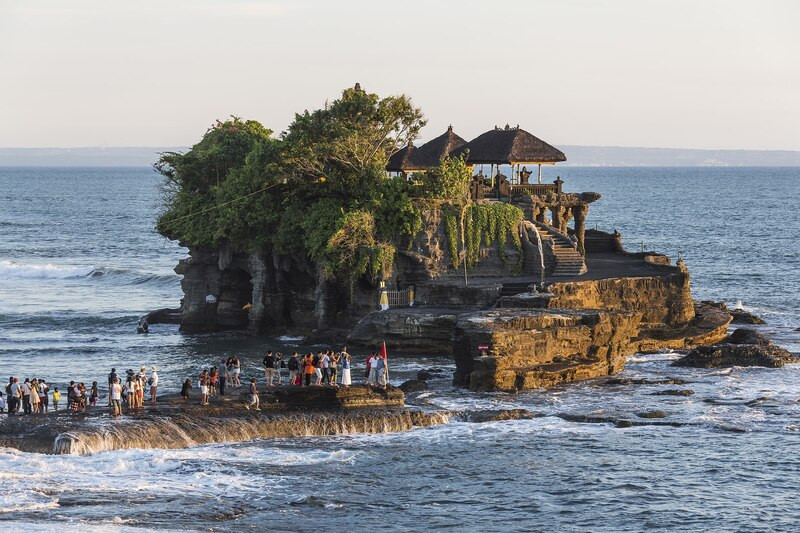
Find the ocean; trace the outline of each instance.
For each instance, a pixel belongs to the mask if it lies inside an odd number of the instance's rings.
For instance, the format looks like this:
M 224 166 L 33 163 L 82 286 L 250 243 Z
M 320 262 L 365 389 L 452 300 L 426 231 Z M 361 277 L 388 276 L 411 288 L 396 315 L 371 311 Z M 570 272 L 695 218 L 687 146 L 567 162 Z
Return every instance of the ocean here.
M 435 378 L 424 398 L 430 406 L 457 411 L 523 408 L 537 414 L 534 419 L 472 423 L 453 415 L 449 423 L 402 433 L 258 440 L 174 450 L 138 449 L 104 452 L 88 456 L 47 456 L 0 448 L 0 529 L 48 531 L 233 530 L 316 531 L 486 531 L 797 530 L 800 525 L 796 481 L 800 475 L 800 364 L 777 369 L 747 368 L 701 370 L 671 367 L 677 352 L 632 355 L 621 377 L 651 379 L 682 378 L 693 396 L 658 396 L 671 385 L 610 385 L 601 380 L 518 394 L 479 394 L 453 388 L 448 377 Z M 54 387 L 72 380 L 103 383 L 108 370 L 158 366 L 162 390 L 177 392 L 182 380 L 230 353 L 242 358 L 245 376 L 260 375 L 260 356 L 268 348 L 290 351 L 305 348 L 300 337 L 245 337 L 236 333 L 186 335 L 172 325 L 152 325 L 150 335 L 136 335 L 137 319 L 149 310 L 179 306 L 180 278 L 172 270 L 187 251 L 153 230 L 161 202 L 160 177 L 149 168 L 28 168 L 0 167 L 0 376 L 43 377 Z M 610 168 L 545 168 L 547 181 L 560 175 L 568 192 L 597 191 L 604 196 L 590 208 L 586 227 L 620 231 L 628 250 L 655 250 L 687 261 L 695 299 L 718 299 L 760 314 L 768 323 L 758 328 L 788 350 L 800 353 L 800 253 L 793 239 L 800 234 L 800 216 L 794 205 L 800 191 L 800 168 Z M 393 383 L 398 384 L 426 368 L 455 369 L 451 359 L 423 354 L 395 357 L 390 353 Z M 664 410 L 671 425 L 620 426 L 572 421 L 587 417 L 636 418 L 639 412 Z

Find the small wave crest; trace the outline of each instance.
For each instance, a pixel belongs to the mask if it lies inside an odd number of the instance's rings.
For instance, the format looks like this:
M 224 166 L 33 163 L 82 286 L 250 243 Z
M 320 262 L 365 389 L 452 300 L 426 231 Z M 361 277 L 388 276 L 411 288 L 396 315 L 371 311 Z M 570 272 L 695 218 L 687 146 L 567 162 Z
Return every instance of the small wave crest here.
M 174 274 L 147 272 L 131 269 L 126 269 L 107 267 L 60 265 L 50 263 L 42 264 L 31 264 L 8 260 L 2 260 L 0 264 L 0 280 L 27 279 L 52 280 L 81 278 L 113 281 L 119 283 L 131 285 L 136 285 L 154 283 L 163 284 L 177 282 L 178 276 Z
M 94 266 L 63 266 L 51 264 L 28 264 L 15 262 L 15 261 L 4 260 L 0 262 L 0 280 L 7 279 L 62 279 L 87 277 L 93 274 L 96 270 Z

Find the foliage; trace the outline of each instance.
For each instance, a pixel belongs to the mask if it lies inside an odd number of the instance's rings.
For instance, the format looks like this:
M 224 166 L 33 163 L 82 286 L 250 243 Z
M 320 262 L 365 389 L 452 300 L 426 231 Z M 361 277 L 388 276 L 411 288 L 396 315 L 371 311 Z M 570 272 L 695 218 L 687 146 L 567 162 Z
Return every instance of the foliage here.
M 506 248 L 510 234 L 513 247 L 520 252 L 520 263 L 513 266 L 513 271 L 517 272 L 521 267 L 521 243 L 517 228 L 524 217 L 523 211 L 513 205 L 497 202 L 486 204 L 473 204 L 459 210 L 457 206 L 451 205 L 443 207 L 443 214 L 445 222 L 445 236 L 447 240 L 447 245 L 454 268 L 458 268 L 460 264 L 459 243 L 463 252 L 463 258 L 468 268 L 472 268 L 480 259 L 480 252 L 481 246 L 490 246 L 494 241 L 499 256 L 504 265 L 507 261 Z M 459 240 L 459 228 L 463 221 L 464 237 Z
M 438 167 L 415 177 L 416 182 L 387 178 L 384 169 L 388 156 L 415 137 L 426 120 L 406 96 L 379 97 L 356 86 L 322 108 L 297 114 L 285 133 L 276 138 L 257 121 L 235 118 L 214 124 L 187 153 L 165 152 L 154 166 L 164 177 L 164 208 L 156 225 L 159 232 L 188 246 L 215 247 L 228 242 L 235 250 L 252 252 L 264 250 L 306 258 L 315 263 L 321 275 L 354 286 L 359 279 L 381 280 L 391 276 L 397 247 L 410 248 L 423 227 L 422 211 L 441 210 L 452 265 L 457 268 L 463 259 L 471 269 L 480 258 L 480 246 L 495 243 L 504 262 L 509 231 L 516 247 L 520 244 L 515 228 L 522 211 L 504 204 L 472 205 L 467 197 L 472 170 L 466 163 L 466 155 L 444 159 Z
M 426 197 L 453 200 L 462 200 L 468 197 L 469 186 L 472 178 L 472 168 L 466 163 L 467 155 L 466 152 L 457 157 L 446 157 L 440 162 L 439 166 L 422 174 L 414 174 L 422 183 L 421 193 Z
M 399 244 L 404 239 L 408 248 L 412 245 L 414 237 L 422 230 L 422 217 L 420 208 L 414 204 L 411 196 L 414 185 L 407 181 L 400 179 L 384 180 L 374 200 L 378 235 L 386 241 L 397 240 Z

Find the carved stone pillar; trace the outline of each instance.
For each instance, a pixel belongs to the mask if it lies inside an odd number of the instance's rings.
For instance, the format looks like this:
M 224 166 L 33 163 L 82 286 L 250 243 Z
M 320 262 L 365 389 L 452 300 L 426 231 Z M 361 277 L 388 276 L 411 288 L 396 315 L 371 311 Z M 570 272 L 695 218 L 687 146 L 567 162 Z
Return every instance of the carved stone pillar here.
M 579 205 L 572 207 L 572 213 L 575 219 L 574 226 L 574 230 L 577 241 L 578 250 L 581 255 L 585 257 L 585 222 L 588 211 L 588 205 Z
M 542 205 L 537 205 L 534 209 L 535 216 L 535 220 L 540 223 L 545 224 L 546 222 L 546 207 Z
M 550 207 L 551 214 L 552 226 L 559 229 L 561 225 L 562 213 L 564 208 L 558 204 Z
M 562 218 L 562 227 L 558 228 L 565 234 L 569 233 L 568 232 L 568 225 L 572 217 L 572 212 L 570 208 L 565 208 L 563 217 Z

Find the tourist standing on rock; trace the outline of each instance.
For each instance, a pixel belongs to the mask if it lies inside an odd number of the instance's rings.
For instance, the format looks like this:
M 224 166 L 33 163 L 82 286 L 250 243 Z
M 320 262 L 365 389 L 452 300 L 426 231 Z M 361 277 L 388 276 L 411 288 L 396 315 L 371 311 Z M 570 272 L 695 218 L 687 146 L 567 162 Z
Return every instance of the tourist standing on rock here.
M 342 364 L 342 368 L 341 383 L 344 388 L 348 388 L 351 384 L 351 375 L 350 356 L 344 347 L 340 357 Z
M 321 368 L 322 352 L 317 352 L 317 354 L 312 356 L 312 365 L 314 369 L 315 377 L 315 385 L 322 385 L 322 370 Z
M 312 378 L 316 372 L 314 365 L 314 360 L 312 354 L 308 353 L 304 359 L 304 385 L 309 387 L 312 383 Z
M 99 395 L 98 383 L 97 381 L 93 381 L 90 394 L 90 404 L 93 408 L 94 407 L 96 406 Z
M 19 406 L 19 400 L 20 388 L 18 382 L 18 378 L 10 377 L 9 384 L 5 387 L 8 394 L 8 411 L 9 415 L 14 415 L 17 413 Z
M 275 368 L 276 382 L 277 386 L 282 384 L 282 370 L 285 366 L 285 361 L 283 361 L 283 356 L 282 352 L 276 352 L 275 357 L 275 362 L 274 366 Z
M 249 404 L 245 405 L 248 410 L 252 408 L 257 411 L 260 411 L 259 402 L 259 398 L 256 383 L 256 378 L 251 378 L 250 387 L 249 385 L 250 399 Z
M 289 374 L 289 385 L 297 385 L 297 378 L 299 365 L 298 356 L 298 352 L 293 352 L 287 363 L 287 366 Z
M 273 386 L 275 358 L 272 351 L 268 350 L 262 362 L 264 367 L 265 377 L 266 382 L 269 387 Z
M 114 369 L 113 367 L 108 375 L 108 381 L 109 391 L 111 387 L 111 386 L 115 381 L 116 379 L 118 383 L 118 378 L 115 367 Z M 112 401 L 110 395 L 109 396 L 109 406 L 113 405 L 112 404 Z
M 192 388 L 192 380 L 188 377 L 184 382 L 182 386 L 180 394 L 182 398 L 186 401 L 188 401 L 190 392 Z
M 385 361 L 380 354 L 376 354 L 373 360 L 372 367 L 374 370 L 374 378 L 372 381 L 374 385 L 385 388 L 386 384 L 386 368 Z
M 338 366 L 340 361 L 340 357 L 337 353 L 331 352 L 330 361 L 330 377 L 329 381 L 334 387 L 338 387 L 337 379 L 338 377 Z
M 208 371 L 204 369 L 200 376 L 199 381 L 199 385 L 201 396 L 201 405 L 208 405 Z
M 157 373 L 157 367 L 153 366 L 151 369 L 151 376 L 148 381 L 150 388 L 150 400 L 153 406 L 155 405 L 157 400 L 157 393 L 159 377 Z
M 40 410 L 40 401 L 38 387 L 38 381 L 34 378 L 29 385 L 30 392 L 29 396 L 29 400 L 31 404 L 31 409 L 33 414 L 39 414 Z
M 237 388 L 241 386 L 240 377 L 241 365 L 239 359 L 235 356 L 233 356 L 232 361 L 232 382 L 233 386 Z
M 144 397 L 144 392 L 147 382 L 146 367 L 141 367 L 140 371 L 138 375 L 137 399 L 137 407 L 143 407 Z
M 3 413 L 5 409 L 6 405 L 6 402 L 3 396 L 3 394 L 4 393 L 0 392 L 0 413 Z
M 109 386 L 109 397 L 111 405 L 111 412 L 113 416 L 120 416 L 122 411 L 121 410 L 122 386 L 120 385 L 118 377 L 115 375 L 112 382 Z M 55 397 L 55 392 L 54 395 L 54 404 L 57 404 Z
M 218 379 L 219 375 L 216 367 L 212 367 L 208 377 L 209 396 L 214 397 L 217 395 L 217 391 Z
M 328 351 L 325 352 L 320 355 L 320 366 L 322 377 L 321 375 L 320 384 L 330 384 L 330 357 Z
M 372 386 L 378 385 L 378 376 L 379 370 L 382 371 L 382 364 L 380 367 L 378 362 L 379 358 L 378 354 L 373 353 L 370 357 L 368 364 L 370 369 L 369 374 L 368 384 Z
M 132 373 L 128 374 L 125 385 L 125 391 L 127 407 L 128 411 L 132 410 L 135 406 L 135 378 Z
M 54 411 L 58 411 L 58 407 L 61 395 L 59 390 L 58 387 L 54 387 L 53 397 L 53 401 Z
M 47 395 L 50 391 L 50 388 L 47 384 L 43 379 L 39 378 L 39 407 L 43 413 L 47 413 L 47 409 L 50 405 L 50 402 L 47 401 Z
M 22 392 L 22 402 L 24 414 L 31 414 L 31 404 L 30 400 L 31 390 L 30 378 L 26 378 L 21 388 Z
M 221 359 L 220 364 L 219 389 L 220 396 L 225 396 L 225 389 L 229 380 L 229 372 L 226 359 Z

